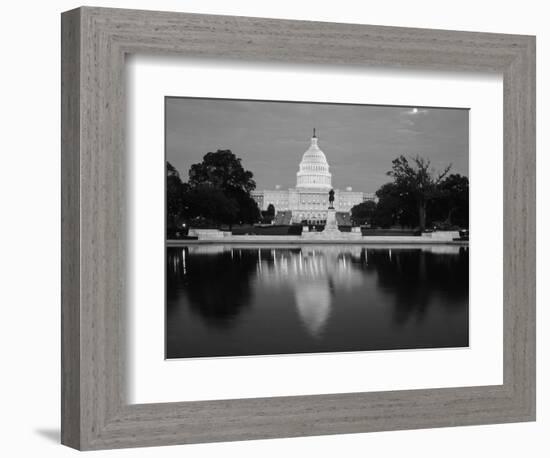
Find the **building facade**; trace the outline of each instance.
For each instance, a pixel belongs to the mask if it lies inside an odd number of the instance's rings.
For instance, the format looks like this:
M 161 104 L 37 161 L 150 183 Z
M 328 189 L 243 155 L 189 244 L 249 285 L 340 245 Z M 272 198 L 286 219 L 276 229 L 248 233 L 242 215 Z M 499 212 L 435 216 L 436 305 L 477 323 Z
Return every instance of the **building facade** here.
M 329 206 L 329 192 L 332 188 L 332 176 L 328 162 L 324 153 L 320 148 L 314 131 L 309 147 L 302 157 L 296 177 L 296 187 L 284 190 L 278 187 L 274 190 L 253 191 L 252 195 L 261 210 L 266 210 L 271 203 L 274 207 L 276 212 L 292 212 L 292 223 L 306 222 L 310 224 L 324 224 Z M 375 200 L 374 194 L 354 191 L 348 186 L 345 190 L 334 189 L 334 199 L 333 206 L 337 212 L 350 212 L 351 208 L 356 205 L 368 200 Z

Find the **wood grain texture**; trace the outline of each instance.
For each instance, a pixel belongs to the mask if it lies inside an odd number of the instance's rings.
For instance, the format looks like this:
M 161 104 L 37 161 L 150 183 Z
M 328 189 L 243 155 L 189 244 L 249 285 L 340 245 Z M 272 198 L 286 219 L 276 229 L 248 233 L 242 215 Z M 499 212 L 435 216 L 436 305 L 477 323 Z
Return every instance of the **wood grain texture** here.
M 61 370 L 61 407 L 62 413 L 61 434 L 62 442 L 76 448 L 80 445 L 80 353 L 80 302 L 79 298 L 80 290 L 79 272 L 80 264 L 79 241 L 80 215 L 79 211 L 80 153 L 80 69 L 80 15 L 76 10 L 65 14 L 62 22 L 61 37 L 61 76 L 62 98 L 61 103 L 62 121 L 61 144 L 61 205 L 62 209 L 61 236 L 61 250 L 62 262 L 61 279 L 62 283 Z
M 361 432 L 534 420 L 535 412 L 535 38 L 526 36 L 189 14 L 85 7 L 62 14 L 62 23 L 62 160 L 63 164 L 62 227 L 62 311 L 63 443 L 78 449 L 96 449 Z M 233 59 L 305 65 L 375 66 L 503 73 L 504 86 L 504 385 L 493 386 L 247 399 L 158 404 L 129 405 L 125 397 L 126 267 L 126 178 L 124 57 L 129 53 L 170 54 L 188 57 Z

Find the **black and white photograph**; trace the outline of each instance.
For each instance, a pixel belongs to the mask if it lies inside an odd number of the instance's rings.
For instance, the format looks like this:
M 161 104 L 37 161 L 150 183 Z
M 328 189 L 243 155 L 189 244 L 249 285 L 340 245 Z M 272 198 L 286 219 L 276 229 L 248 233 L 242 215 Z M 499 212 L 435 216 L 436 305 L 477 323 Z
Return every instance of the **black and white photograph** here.
M 464 1 L 447 6 L 433 0 L 377 2 L 155 0 L 96 0 L 85 6 L 70 0 L 3 3 L 3 70 L 2 241 L 2 436 L 1 457 L 73 458 L 82 450 L 103 458 L 263 458 L 350 457 L 463 458 L 487 455 L 498 458 L 548 457 L 550 398 L 545 389 L 550 379 L 550 316 L 543 305 L 550 302 L 550 184 L 550 129 L 550 29 L 545 2 Z
M 165 97 L 166 199 L 166 359 L 469 347 L 469 190 L 468 167 L 469 143 L 469 111 L 465 109 L 422 107 Z

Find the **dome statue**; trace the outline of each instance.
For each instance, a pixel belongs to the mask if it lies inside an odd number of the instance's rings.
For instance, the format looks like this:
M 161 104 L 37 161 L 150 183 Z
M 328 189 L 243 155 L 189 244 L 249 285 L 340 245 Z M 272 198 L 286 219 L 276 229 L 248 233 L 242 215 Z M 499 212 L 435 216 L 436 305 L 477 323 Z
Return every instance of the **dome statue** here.
M 331 174 L 329 171 L 329 165 L 325 155 L 318 145 L 318 141 L 314 128 L 309 149 L 303 155 L 297 174 L 297 188 L 302 188 L 321 190 L 328 190 L 332 189 Z

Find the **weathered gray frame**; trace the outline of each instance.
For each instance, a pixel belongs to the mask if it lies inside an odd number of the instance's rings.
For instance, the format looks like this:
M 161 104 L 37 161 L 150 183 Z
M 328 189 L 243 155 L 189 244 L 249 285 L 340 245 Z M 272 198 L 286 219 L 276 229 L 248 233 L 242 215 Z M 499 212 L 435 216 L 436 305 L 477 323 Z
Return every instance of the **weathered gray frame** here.
M 299 436 L 525 421 L 535 420 L 535 37 L 527 36 L 403 28 L 83 7 L 62 14 L 62 443 L 81 450 Z M 503 73 L 504 86 L 504 385 L 455 388 L 156 404 L 128 405 L 125 395 L 125 192 L 125 94 L 124 61 L 127 53 L 154 53 L 284 62 L 390 66 Z

